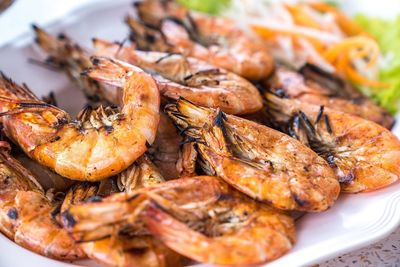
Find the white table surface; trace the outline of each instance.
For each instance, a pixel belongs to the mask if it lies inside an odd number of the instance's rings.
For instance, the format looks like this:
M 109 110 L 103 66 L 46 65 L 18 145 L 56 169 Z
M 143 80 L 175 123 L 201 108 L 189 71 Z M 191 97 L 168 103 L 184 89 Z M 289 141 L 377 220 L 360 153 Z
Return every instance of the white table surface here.
M 12 40 L 30 30 L 30 25 L 34 22 L 40 25 L 44 25 L 60 18 L 77 8 L 98 1 L 96 0 L 18 0 L 7 10 L 0 14 L 0 46 Z M 393 267 L 400 266 L 400 227 L 393 234 L 381 241 L 365 248 L 343 255 L 315 266 L 328 267 L 379 266 L 384 266 Z M 353 14 L 359 11 L 366 12 L 375 16 L 382 16 L 386 18 L 393 17 L 400 13 L 400 0 L 380 0 L 379 3 L 375 0 L 340 0 L 341 4 L 345 7 L 349 14 Z M 377 6 L 385 6 L 384 9 Z

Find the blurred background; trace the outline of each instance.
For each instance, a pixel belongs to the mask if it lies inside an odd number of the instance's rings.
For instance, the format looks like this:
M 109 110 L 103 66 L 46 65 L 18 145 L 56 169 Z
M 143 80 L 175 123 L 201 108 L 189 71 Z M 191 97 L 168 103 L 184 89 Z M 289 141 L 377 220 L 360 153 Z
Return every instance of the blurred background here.
M 0 45 L 1 45 L 17 37 L 22 34 L 30 31 L 29 25 L 34 22 L 41 25 L 55 21 L 74 10 L 84 6 L 93 3 L 108 2 L 105 0 L 23 0 L 15 0 L 12 5 L 0 14 Z M 335 2 L 345 10 L 350 16 L 359 13 L 366 13 L 372 16 L 378 16 L 386 18 L 393 18 L 396 14 L 400 13 L 400 1 L 396 0 L 340 0 L 331 2 Z M 13 0 L 0 0 L 0 7 L 6 6 Z M 195 4 L 198 2 L 207 2 L 203 0 L 185 0 Z M 124 2 L 121 0 L 112 0 L 112 2 Z M 208 2 L 219 2 L 213 0 Z M 123 1 L 125 2 L 131 2 L 133 1 Z

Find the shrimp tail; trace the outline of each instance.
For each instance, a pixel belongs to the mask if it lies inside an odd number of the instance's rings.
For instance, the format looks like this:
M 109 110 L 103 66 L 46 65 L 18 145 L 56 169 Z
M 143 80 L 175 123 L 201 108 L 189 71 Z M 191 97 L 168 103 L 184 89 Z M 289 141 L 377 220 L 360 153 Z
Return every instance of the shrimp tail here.
M 61 69 L 76 68 L 80 68 L 87 67 L 89 57 L 87 56 L 85 51 L 78 45 L 72 42 L 70 38 L 63 33 L 58 34 L 56 37 L 50 34 L 38 26 L 33 23 L 32 27 L 35 34 L 35 41 L 39 46 L 42 50 L 48 54 L 47 58 L 43 64 Z
M 50 51 L 54 52 L 58 50 L 59 47 L 57 38 L 54 37 L 35 24 L 32 24 L 32 28 L 36 35 L 35 42 L 44 50 L 50 52 Z M 66 36 L 63 34 L 59 34 L 60 39 L 66 39 Z
M 130 29 L 129 40 L 142 50 L 150 50 L 162 52 L 166 52 L 170 50 L 172 46 L 167 42 L 166 38 L 162 32 L 153 28 L 148 27 L 141 22 L 137 20 L 130 16 L 127 16 L 125 20 Z

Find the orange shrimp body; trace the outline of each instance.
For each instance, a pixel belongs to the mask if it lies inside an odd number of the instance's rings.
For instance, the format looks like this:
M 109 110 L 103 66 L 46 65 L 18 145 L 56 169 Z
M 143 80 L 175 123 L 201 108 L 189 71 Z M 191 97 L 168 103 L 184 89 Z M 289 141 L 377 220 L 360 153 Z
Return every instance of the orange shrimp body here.
M 312 65 L 308 64 L 303 67 L 299 73 L 294 72 L 282 67 L 277 68 L 274 74 L 267 84 L 268 89 L 276 93 L 283 94 L 287 97 L 299 100 L 303 102 L 318 105 L 323 105 L 326 107 L 350 114 L 358 116 L 377 123 L 389 129 L 394 125 L 394 119 L 390 114 L 367 97 L 363 95 L 355 88 L 337 76 L 327 73 Z
M 62 260 L 72 260 L 86 257 L 84 253 L 74 242 L 64 229 L 57 222 L 57 203 L 47 198 L 43 190 L 34 177 L 29 171 L 10 155 L 2 141 L 0 150 L 0 231 L 18 244 L 30 250 L 45 256 Z
M 122 229 L 134 231 L 134 226 L 141 225 L 171 249 L 191 259 L 205 263 L 235 265 L 260 264 L 274 259 L 286 253 L 293 245 L 295 241 L 295 232 L 293 219 L 287 215 L 264 204 L 256 202 L 230 187 L 224 182 L 216 177 L 204 176 L 197 176 L 169 181 L 152 187 L 141 189 L 131 194 L 120 194 L 109 197 L 97 203 L 86 203 L 72 207 L 68 211 L 68 215 L 77 223 L 68 228 L 73 235 L 82 238 L 87 237 L 89 233 L 101 229 L 107 229 L 107 226 L 117 222 L 117 229 Z M 109 233 L 110 229 L 95 233 L 98 239 Z M 99 222 L 98 217 L 107 218 Z
M 0 99 L 1 118 L 6 135 L 20 146 L 29 156 L 63 176 L 73 179 L 94 181 L 109 177 L 120 172 L 128 167 L 147 150 L 147 145 L 152 144 L 154 140 L 159 120 L 159 92 L 154 80 L 140 69 L 128 64 L 103 58 L 94 58 L 93 63 L 94 67 L 86 72 L 90 77 L 99 81 L 122 89 L 121 104 L 120 109 L 101 106 L 95 110 L 88 108 L 82 111 L 77 120 L 72 121 L 65 112 L 38 100 L 27 97 L 19 91 L 27 91 L 26 88 L 19 87 L 3 77 L 0 91 L 5 95 L 12 95 L 12 97 Z
M 134 65 L 142 69 L 152 75 L 156 81 L 161 94 L 167 98 L 176 99 L 183 97 L 202 106 L 219 108 L 230 114 L 247 114 L 262 110 L 262 97 L 255 86 L 243 78 L 229 71 L 200 60 L 182 55 L 151 51 L 145 52 L 136 50 L 134 46 L 125 48 L 122 44 L 97 39 L 93 39 L 94 49 L 93 54 L 118 59 Z M 90 53 L 74 42 L 65 35 L 61 35 L 62 39 L 54 37 L 38 27 L 35 27 L 36 39 L 41 49 L 45 51 L 48 56 L 46 62 L 50 63 L 65 71 L 68 75 L 84 92 L 90 101 L 104 101 L 114 104 L 118 104 L 118 90 L 109 85 L 97 82 L 85 76 L 79 74 L 87 68 L 92 67 L 90 60 Z
M 400 175 L 400 140 L 387 129 L 371 121 L 321 106 L 313 105 L 292 99 L 284 99 L 269 93 L 266 94 L 267 104 L 266 113 L 276 127 L 281 129 L 311 148 L 327 161 L 334 170 L 341 185 L 342 191 L 351 193 L 371 191 L 390 185 L 399 179 Z
M 273 60 L 266 47 L 256 36 L 251 36 L 240 29 L 233 21 L 226 18 L 215 17 L 190 13 L 189 11 L 175 3 L 169 1 L 165 2 L 156 0 L 148 0 L 139 2 L 135 5 L 141 20 L 142 26 L 150 24 L 151 28 L 145 29 L 136 24 L 131 19 L 127 22 L 131 26 L 133 41 L 139 45 L 138 49 L 148 49 L 158 51 L 165 51 L 179 53 L 206 61 L 214 65 L 231 71 L 250 80 L 259 80 L 267 77 L 271 72 L 273 68 Z M 153 28 L 159 29 L 158 33 Z M 146 36 L 153 36 L 149 37 L 142 39 Z
M 199 105 L 207 107 L 220 108 L 225 112 L 232 114 L 246 114 L 255 112 L 261 110 L 262 106 L 262 98 L 256 87 L 243 78 L 231 72 L 198 59 L 177 54 L 173 54 L 149 51 L 149 52 L 138 51 L 133 47 L 121 47 L 120 45 L 102 40 L 96 39 L 94 40 L 95 54 L 101 56 L 114 57 L 139 67 L 153 75 L 159 87 L 161 94 L 169 98 L 176 99 L 183 97 Z
M 182 99 L 175 104 L 167 105 L 166 110 L 167 114 L 173 119 L 178 126 L 196 145 L 201 158 L 200 165 L 207 174 L 220 176 L 228 183 L 242 192 L 255 199 L 269 203 L 280 209 L 310 211 L 323 211 L 332 206 L 338 196 L 340 189 L 339 184 L 332 170 L 326 162 L 313 151 L 287 135 L 254 122 L 231 115 L 227 115 L 219 110 L 200 107 Z
M 136 266 L 150 267 L 167 266 L 180 266 L 181 256 L 174 252 L 150 235 L 133 235 L 120 233 L 115 226 L 115 231 L 113 231 L 107 236 L 98 240 L 97 239 L 91 240 L 88 239 L 83 242 L 79 242 L 80 247 L 88 257 L 107 266 L 123 267 Z M 118 177 L 105 180 L 99 183 L 89 183 L 85 182 L 77 183 L 69 190 L 61 206 L 61 213 L 64 223 L 68 225 L 74 222 L 69 220 L 67 215 L 68 209 L 86 202 L 94 202 L 98 203 L 104 197 L 112 195 L 122 191 L 128 194 L 137 189 L 160 183 L 164 181 L 158 171 L 149 159 L 144 155 L 128 168 L 119 174 Z M 101 232 L 101 229 L 97 229 L 96 232 Z

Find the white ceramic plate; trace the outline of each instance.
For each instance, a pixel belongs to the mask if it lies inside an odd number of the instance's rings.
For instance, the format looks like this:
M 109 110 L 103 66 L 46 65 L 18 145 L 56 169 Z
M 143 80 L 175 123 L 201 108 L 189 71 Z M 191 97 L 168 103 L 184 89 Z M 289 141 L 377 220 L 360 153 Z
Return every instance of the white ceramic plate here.
M 331 257 L 362 247 L 379 240 L 390 234 L 400 223 L 400 196 L 399 183 L 390 187 L 376 192 L 353 195 L 343 195 L 331 210 L 318 214 L 309 214 L 300 219 L 297 224 L 298 241 L 293 250 L 283 257 L 267 265 L 268 267 L 277 266 L 305 266 L 320 262 Z M 31 34 L 27 34 L 5 46 L 0 48 L 0 69 L 18 82 L 26 82 L 38 96 L 42 96 L 54 91 L 60 106 L 68 111 L 77 112 L 85 103 L 84 97 L 77 87 L 72 85 L 63 73 L 54 72 L 28 63 L 28 58 L 42 59 L 43 57 L 33 43 L 33 38 Z M 100 37 L 112 40 L 123 40 L 127 35 L 127 27 L 121 22 L 130 9 L 130 1 L 121 0 L 110 2 L 99 2 L 95 5 L 81 9 L 59 20 L 59 21 L 45 28 L 53 33 L 64 32 L 89 48 L 91 37 Z M 52 260 L 33 253 L 17 245 L 0 234 L 0 267 L 43 266 L 65 267 L 70 266 L 99 266 L 91 261 L 82 261 L 71 264 Z M 394 132 L 400 137 L 399 127 L 395 127 Z

